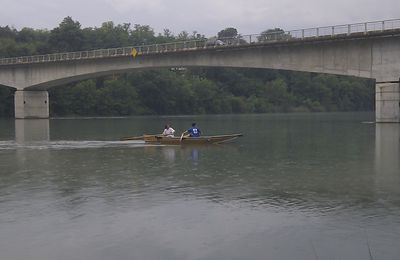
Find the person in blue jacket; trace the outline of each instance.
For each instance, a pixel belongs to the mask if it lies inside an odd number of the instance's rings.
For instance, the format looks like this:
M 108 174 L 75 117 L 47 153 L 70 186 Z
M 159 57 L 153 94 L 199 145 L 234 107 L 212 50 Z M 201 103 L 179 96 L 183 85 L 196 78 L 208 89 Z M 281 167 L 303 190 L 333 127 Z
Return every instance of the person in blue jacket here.
M 186 134 L 187 133 L 189 137 L 200 137 L 201 133 L 201 130 L 200 129 L 196 127 L 196 123 L 192 123 L 192 127 L 185 131 L 183 134 Z

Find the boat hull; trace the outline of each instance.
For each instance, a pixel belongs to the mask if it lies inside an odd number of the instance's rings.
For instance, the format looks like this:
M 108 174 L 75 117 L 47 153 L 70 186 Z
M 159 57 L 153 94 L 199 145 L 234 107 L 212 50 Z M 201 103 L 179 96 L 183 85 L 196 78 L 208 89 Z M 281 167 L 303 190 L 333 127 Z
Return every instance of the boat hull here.
M 143 135 L 143 140 L 147 143 L 152 143 L 170 145 L 197 145 L 212 144 L 216 144 L 228 142 L 233 140 L 243 135 L 241 134 L 231 134 L 229 135 L 204 136 L 198 137 L 183 137 L 182 139 L 179 137 L 169 137 L 158 135 Z

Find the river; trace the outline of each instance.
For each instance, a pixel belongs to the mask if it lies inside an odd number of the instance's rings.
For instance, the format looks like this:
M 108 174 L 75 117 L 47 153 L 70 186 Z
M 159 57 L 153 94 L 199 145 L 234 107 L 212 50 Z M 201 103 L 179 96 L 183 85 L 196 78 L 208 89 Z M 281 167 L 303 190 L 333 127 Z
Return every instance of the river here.
M 155 259 L 171 260 L 206 259 L 399 259 L 400 251 L 400 124 L 373 124 L 373 113 L 306 113 L 296 114 L 229 115 L 111 118 L 68 118 L 44 120 L 0 120 L 0 259 L 8 260 Z M 228 144 L 191 147 L 147 145 L 139 141 L 120 142 L 119 137 L 161 132 L 165 123 L 171 123 L 179 134 L 195 121 L 205 135 L 243 133 L 242 137 Z

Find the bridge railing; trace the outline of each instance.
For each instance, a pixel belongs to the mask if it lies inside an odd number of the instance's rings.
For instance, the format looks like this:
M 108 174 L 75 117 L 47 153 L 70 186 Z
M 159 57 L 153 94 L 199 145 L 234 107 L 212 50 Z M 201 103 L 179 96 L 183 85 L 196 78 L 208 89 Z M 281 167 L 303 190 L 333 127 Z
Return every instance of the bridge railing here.
M 0 65 L 28 64 L 33 63 L 40 63 L 62 61 L 70 61 L 101 58 L 108 58 L 122 56 L 128 56 L 133 55 L 133 49 L 137 55 L 146 55 L 150 54 L 191 50 L 217 48 L 223 48 L 229 46 L 236 46 L 254 44 L 261 44 L 270 42 L 287 41 L 324 37 L 351 36 L 357 34 L 367 34 L 373 32 L 379 32 L 391 30 L 400 30 L 400 19 L 389 20 L 350 24 L 320 27 L 286 31 L 279 29 L 272 30 L 261 34 L 241 35 L 234 37 L 222 38 L 216 39 L 213 43 L 206 39 L 184 41 L 167 43 L 125 47 L 63 53 L 6 58 L 0 58 Z

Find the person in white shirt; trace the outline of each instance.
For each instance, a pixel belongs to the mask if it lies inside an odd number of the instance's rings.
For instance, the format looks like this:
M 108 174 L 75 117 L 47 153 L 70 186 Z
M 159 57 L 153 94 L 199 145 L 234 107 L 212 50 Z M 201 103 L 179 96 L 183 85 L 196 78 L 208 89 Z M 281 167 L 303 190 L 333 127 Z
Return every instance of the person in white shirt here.
M 175 130 L 169 125 L 167 123 L 167 126 L 166 124 L 163 132 L 162 135 L 168 137 L 174 137 Z

